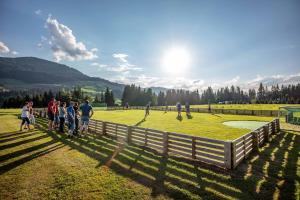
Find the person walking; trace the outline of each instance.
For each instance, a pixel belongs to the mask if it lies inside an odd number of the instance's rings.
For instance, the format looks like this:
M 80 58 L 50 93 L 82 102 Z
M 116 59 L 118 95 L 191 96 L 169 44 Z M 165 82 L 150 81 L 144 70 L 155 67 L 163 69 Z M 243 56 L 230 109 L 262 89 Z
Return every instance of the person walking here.
M 29 106 L 28 102 L 25 102 L 25 104 L 22 108 L 21 113 L 21 117 L 22 121 L 20 125 L 20 131 L 24 130 L 23 129 L 23 125 L 25 124 L 25 126 L 26 126 L 28 130 L 30 130 L 30 126 L 29 113 Z
M 147 116 L 150 115 L 150 106 L 151 102 L 149 102 L 146 106 L 145 111 L 145 115 L 144 119 L 146 119 Z
M 60 133 L 64 133 L 64 129 L 65 119 L 67 113 L 66 112 L 66 104 L 67 103 L 64 102 L 60 103 L 59 112 L 59 131 Z
M 83 105 L 80 106 L 81 114 L 81 122 L 80 133 L 82 136 L 84 131 L 87 132 L 88 130 L 89 120 L 92 116 L 94 114 L 92 106 L 90 105 L 88 100 L 86 100 Z
M 176 106 L 177 107 L 178 115 L 177 117 L 183 117 L 181 115 L 181 111 L 182 107 L 180 102 L 178 102 Z
M 67 109 L 68 128 L 68 137 L 73 137 L 73 133 L 75 128 L 75 112 L 73 107 L 74 105 L 75 104 L 71 101 L 68 108 Z
M 190 116 L 190 106 L 188 102 L 186 102 L 185 107 L 186 111 L 186 115 L 189 116 Z

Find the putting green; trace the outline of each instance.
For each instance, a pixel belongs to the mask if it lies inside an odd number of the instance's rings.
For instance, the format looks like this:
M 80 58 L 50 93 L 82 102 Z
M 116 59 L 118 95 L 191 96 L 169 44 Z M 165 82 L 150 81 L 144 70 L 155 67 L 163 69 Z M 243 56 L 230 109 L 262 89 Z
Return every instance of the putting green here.
M 228 140 L 235 139 L 251 131 L 251 129 L 242 127 L 235 127 L 224 125 L 223 122 L 230 121 L 260 121 L 266 123 L 272 120 L 272 117 L 260 117 L 256 116 L 236 115 L 213 114 L 201 113 L 191 113 L 191 116 L 187 116 L 184 112 L 181 118 L 177 117 L 177 112 L 167 112 L 167 113 L 160 111 L 150 111 L 150 115 L 144 120 L 145 111 L 141 110 L 130 110 L 108 111 L 104 111 L 99 110 L 94 112 L 93 119 L 94 119 L 136 126 L 155 129 L 165 131 L 187 134 L 210 138 L 215 139 Z
M 247 129 L 254 130 L 258 128 L 259 128 L 267 123 L 268 122 L 254 121 L 227 121 L 222 123 L 225 125 L 230 126 L 236 128 L 243 128 Z

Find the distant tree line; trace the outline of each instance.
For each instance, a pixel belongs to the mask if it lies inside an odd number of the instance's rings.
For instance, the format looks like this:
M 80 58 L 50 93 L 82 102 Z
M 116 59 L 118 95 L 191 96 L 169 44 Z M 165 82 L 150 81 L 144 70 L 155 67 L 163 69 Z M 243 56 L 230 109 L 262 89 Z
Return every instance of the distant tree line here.
M 175 105 L 178 101 L 183 104 L 187 102 L 192 105 L 199 104 L 227 103 L 240 104 L 252 103 L 265 104 L 277 103 L 284 104 L 300 104 L 300 84 L 281 86 L 278 85 L 267 87 L 260 83 L 258 90 L 252 89 L 245 91 L 238 86 L 225 87 L 213 90 L 211 86 L 201 92 L 201 93 L 197 90 L 191 91 L 180 89 L 171 89 L 164 92 L 154 93 L 151 88 L 145 89 L 142 88 L 133 84 L 125 86 L 122 96 L 122 106 L 126 105 L 126 103 L 133 106 L 143 106 L 150 102 L 153 105 L 163 106 L 166 105 Z M 104 103 L 108 106 L 115 106 L 115 101 L 114 94 L 109 88 L 93 97 L 83 92 L 80 87 L 76 87 L 72 90 L 63 90 L 55 92 L 50 90 L 47 92 L 42 93 L 19 91 L 4 91 L 0 92 L 1 108 L 16 108 L 21 107 L 25 101 L 33 100 L 35 107 L 46 107 L 52 96 L 58 100 L 68 102 L 71 100 L 81 102 L 87 99 L 91 102 L 98 103 Z
M 82 102 L 85 100 L 89 100 L 90 102 L 101 103 L 105 103 L 109 106 L 113 106 L 115 103 L 113 92 L 107 88 L 106 87 L 106 91 L 101 93 L 100 98 L 97 94 L 95 98 L 87 94 L 86 94 L 82 91 L 81 87 L 76 87 L 72 90 L 61 90 L 57 92 L 54 92 L 50 90 L 48 92 L 38 93 L 34 94 L 30 92 L 20 91 L 0 92 L 1 97 L 5 95 L 9 97 L 3 99 L 1 107 L 4 108 L 18 108 L 22 106 L 26 101 L 28 101 L 32 100 L 34 103 L 34 107 L 46 107 L 51 98 L 53 97 L 57 100 L 59 100 L 65 102 L 75 101 L 78 102 Z
M 197 104 L 220 103 L 245 104 L 247 103 L 270 104 L 272 103 L 277 104 L 281 103 L 282 104 L 293 104 L 300 103 L 300 84 L 294 85 L 281 86 L 277 85 L 269 87 L 264 86 L 261 82 L 257 90 L 253 89 L 250 89 L 247 91 L 242 90 L 239 86 L 224 87 L 214 91 L 211 86 L 204 90 L 200 94 L 198 90 L 192 91 L 177 89 L 178 90 L 172 89 L 168 90 L 165 92 L 160 92 L 156 94 L 150 89 L 142 89 L 141 87 L 133 85 L 129 85 L 125 86 L 122 97 L 122 103 L 123 107 L 126 103 L 133 106 L 139 106 L 146 105 L 149 101 L 153 105 L 163 106 L 166 105 L 174 105 L 178 102 L 183 104 L 187 102 L 192 105 Z

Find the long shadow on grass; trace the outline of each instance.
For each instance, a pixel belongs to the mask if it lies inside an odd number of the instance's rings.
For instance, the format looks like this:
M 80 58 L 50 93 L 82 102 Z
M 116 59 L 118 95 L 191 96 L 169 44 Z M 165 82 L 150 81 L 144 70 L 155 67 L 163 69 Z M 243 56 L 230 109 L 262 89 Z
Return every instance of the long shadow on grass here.
M 10 153 L 2 154 L 0 157 L 0 175 L 17 167 L 31 160 L 56 150 L 64 146 L 63 144 L 57 144 L 60 140 L 53 140 L 46 142 L 41 143 L 42 140 L 50 137 L 46 134 L 42 133 L 38 133 L 35 130 L 27 132 L 20 132 L 2 133 L 5 135 L 0 139 L 0 143 L 9 142 L 16 140 L 18 141 L 0 146 L 1 151 L 4 153 L 8 148 Z M 37 141 L 37 144 L 31 145 L 28 148 L 14 149 L 16 147 L 21 147 L 28 143 L 32 143 Z M 35 135 L 37 137 L 31 137 Z M 29 139 L 26 138 L 29 137 Z
M 121 144 L 112 138 L 90 134 L 85 138 L 80 138 L 68 139 L 64 136 L 48 131 L 48 135 L 52 137 L 54 141 L 59 141 L 85 154 L 90 157 L 99 161 L 98 167 L 107 166 L 114 171 L 137 182 L 151 188 L 153 197 L 162 194 L 167 195 L 175 199 L 196 199 L 200 198 L 209 199 L 269 199 L 275 196 L 286 199 L 295 199 L 294 193 L 296 189 L 295 180 L 299 182 L 299 178 L 296 173 L 297 169 L 297 162 L 299 150 L 299 135 L 296 135 L 292 132 L 283 132 L 262 148 L 259 154 L 251 156 L 247 161 L 242 163 L 236 170 L 228 171 L 212 167 L 199 163 L 175 157 L 166 157 L 155 151 L 132 144 Z M 44 130 L 46 130 L 46 121 L 40 121 Z
M 35 132 L 23 132 L 25 133 L 20 133 L 18 136 L 14 137 L 6 137 L 6 139 L 1 139 L 0 137 L 0 144 L 3 143 L 4 143 L 20 139 L 32 136 L 36 134 Z
M 146 121 L 146 118 L 143 118 L 143 119 L 136 123 L 135 126 L 139 126 L 144 122 Z
M 1 175 L 21 165 L 34 159 L 47 154 L 54 151 L 59 149 L 63 147 L 65 145 L 61 144 L 57 144 L 49 147 L 49 145 L 54 144 L 53 142 L 47 142 L 49 143 L 44 143 L 42 146 L 47 148 L 44 149 L 36 152 L 27 156 L 23 157 L 22 158 L 15 161 L 14 161 L 2 166 L 0 166 L 0 175 Z M 41 146 L 39 148 L 43 148 Z M 28 153 L 30 152 L 25 152 Z

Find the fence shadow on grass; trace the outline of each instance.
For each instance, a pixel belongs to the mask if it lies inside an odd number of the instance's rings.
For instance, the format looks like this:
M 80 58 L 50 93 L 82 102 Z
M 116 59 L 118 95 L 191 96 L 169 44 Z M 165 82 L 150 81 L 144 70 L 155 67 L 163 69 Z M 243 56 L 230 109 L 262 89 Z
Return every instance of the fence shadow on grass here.
M 51 152 L 63 147 L 63 144 L 58 144 L 59 141 L 52 140 L 47 142 L 42 143 L 38 143 L 37 145 L 22 149 L 13 151 L 8 151 L 9 153 L 0 156 L 0 175 L 5 173 L 25 163 L 43 155 L 45 155 Z M 2 133 L 4 135 L 0 139 L 0 144 L 8 142 L 8 144 L 0 145 L 0 149 L 4 152 L 4 150 L 13 148 L 25 145 L 32 142 L 37 142 L 50 136 L 43 134 L 38 134 L 35 130 L 27 132 L 19 132 L 21 131 L 16 132 Z M 29 140 L 25 138 L 30 137 Z M 18 141 L 12 142 L 17 139 Z M 37 137 L 31 137 L 35 135 Z M 21 141 L 18 140 L 22 139 Z
M 98 167 L 107 166 L 113 171 L 151 188 L 154 197 L 160 194 L 164 194 L 176 199 L 206 198 L 211 199 L 269 199 L 273 197 L 278 197 L 282 199 L 295 199 L 296 182 L 300 182 L 299 177 L 297 177 L 297 162 L 300 145 L 300 136 L 291 131 L 283 131 L 277 136 L 272 138 L 272 142 L 267 144 L 260 150 L 259 154 L 253 155 L 240 165 L 236 170 L 228 171 L 216 168 L 193 161 L 186 160 L 181 158 L 161 155 L 155 151 L 132 144 L 121 144 L 115 140 L 109 137 L 90 134 L 85 138 L 80 138 L 68 139 L 64 136 L 51 132 L 46 132 L 55 141 L 59 141 L 85 154 L 90 157 L 99 161 Z M 42 128 L 46 131 L 46 123 L 42 121 L 43 125 Z

